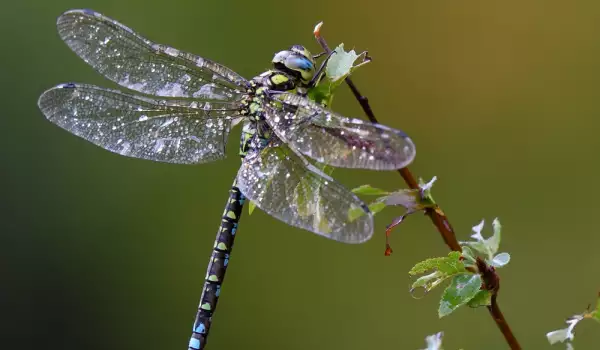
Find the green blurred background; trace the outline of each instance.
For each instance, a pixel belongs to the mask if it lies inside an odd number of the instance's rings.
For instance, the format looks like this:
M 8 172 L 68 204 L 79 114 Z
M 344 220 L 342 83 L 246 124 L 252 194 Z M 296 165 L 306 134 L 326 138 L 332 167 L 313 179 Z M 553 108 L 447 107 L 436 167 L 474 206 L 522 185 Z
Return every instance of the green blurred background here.
M 149 38 L 220 62 L 249 78 L 267 69 L 273 53 L 299 42 L 319 52 L 312 35 L 313 25 L 324 20 L 323 34 L 332 46 L 344 41 L 346 47 L 369 51 L 375 61 L 357 71 L 355 82 L 369 98 L 382 123 L 405 130 L 415 141 L 419 152 L 412 171 L 427 179 L 439 176 L 433 191 L 463 241 L 480 219 L 499 217 L 504 227 L 501 250 L 510 252 L 513 260 L 501 273 L 500 306 L 524 349 L 550 349 L 544 333 L 562 327 L 565 317 L 585 309 L 600 287 L 600 230 L 597 225 L 600 169 L 598 130 L 600 126 L 600 4 L 596 1 L 504 1 L 497 5 L 476 1 L 267 1 L 20 0 L 3 2 L 0 14 L 2 115 L 0 119 L 1 202 L 0 227 L 0 349 L 186 349 L 208 259 L 227 192 L 239 164 L 236 138 L 231 136 L 228 160 L 200 166 L 178 166 L 119 157 L 73 136 L 46 121 L 35 105 L 40 92 L 60 82 L 77 81 L 114 87 L 73 54 L 56 34 L 55 18 L 69 8 L 92 8 L 118 20 Z M 413 216 L 393 234 L 393 257 L 383 257 L 385 225 L 402 210 L 387 209 L 376 217 L 376 236 L 364 245 L 345 245 L 287 226 L 257 210 L 251 217 L 245 213 L 209 340 L 209 349 L 416 349 L 424 347 L 424 336 L 444 330 L 446 349 L 506 349 L 503 338 L 485 309 L 463 309 L 443 320 L 436 318 L 440 290 L 419 301 L 410 298 L 408 270 L 417 260 L 448 253 L 438 234 L 425 217 Z M 396 172 L 337 171 L 333 174 L 348 187 L 366 183 L 389 189 L 404 187 Z M 598 324 L 584 322 L 577 330 L 576 348 L 598 348 Z M 332 107 L 345 115 L 361 117 L 363 113 L 344 86 Z

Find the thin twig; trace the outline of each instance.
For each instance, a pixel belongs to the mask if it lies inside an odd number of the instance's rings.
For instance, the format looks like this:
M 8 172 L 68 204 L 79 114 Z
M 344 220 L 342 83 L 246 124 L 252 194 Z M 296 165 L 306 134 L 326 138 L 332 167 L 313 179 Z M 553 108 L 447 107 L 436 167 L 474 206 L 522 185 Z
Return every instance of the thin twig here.
M 483 276 L 484 284 L 488 290 L 492 291 L 491 305 L 487 309 L 499 328 L 508 344 L 512 350 L 521 350 L 521 347 L 511 330 L 502 313 L 497 302 L 497 296 L 500 285 L 499 277 L 493 268 L 488 266 L 484 261 L 480 260 L 479 269 Z M 432 222 L 441 235 L 446 245 L 453 251 L 462 251 L 453 229 L 447 217 L 439 206 L 438 207 L 425 209 L 425 213 L 429 216 Z M 376 118 L 366 96 L 362 95 L 348 76 L 345 81 L 358 101 L 370 121 L 374 123 L 378 123 Z M 411 190 L 420 188 L 412 173 L 407 167 L 397 170 Z M 314 28 L 314 34 L 316 39 L 321 46 L 328 54 L 332 51 L 327 44 L 325 40 L 321 35 L 320 30 L 322 25 L 322 21 Z

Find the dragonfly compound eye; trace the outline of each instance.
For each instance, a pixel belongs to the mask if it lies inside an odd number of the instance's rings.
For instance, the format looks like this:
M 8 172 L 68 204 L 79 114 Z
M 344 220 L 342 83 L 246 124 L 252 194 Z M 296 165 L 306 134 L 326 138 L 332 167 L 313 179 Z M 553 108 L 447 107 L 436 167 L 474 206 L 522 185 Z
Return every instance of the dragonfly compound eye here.
M 311 54 L 304 48 L 297 45 L 290 50 L 281 51 L 274 56 L 272 62 L 276 68 L 290 72 L 299 77 L 302 81 L 307 82 L 311 80 L 315 73 L 315 64 Z

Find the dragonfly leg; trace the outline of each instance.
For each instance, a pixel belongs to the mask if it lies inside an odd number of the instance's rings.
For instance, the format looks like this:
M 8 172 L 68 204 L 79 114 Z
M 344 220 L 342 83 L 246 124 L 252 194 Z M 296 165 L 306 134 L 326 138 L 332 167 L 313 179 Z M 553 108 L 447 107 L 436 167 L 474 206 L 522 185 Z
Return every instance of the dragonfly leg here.
M 326 59 L 324 60 L 319 68 L 311 80 L 308 84 L 308 88 L 311 88 L 315 86 L 320 80 L 324 72 L 325 67 L 332 55 L 336 53 L 336 51 L 330 51 Z
M 313 54 L 313 59 L 317 59 L 321 57 L 326 54 L 327 54 L 327 51 L 324 51 L 318 54 L 314 55 Z

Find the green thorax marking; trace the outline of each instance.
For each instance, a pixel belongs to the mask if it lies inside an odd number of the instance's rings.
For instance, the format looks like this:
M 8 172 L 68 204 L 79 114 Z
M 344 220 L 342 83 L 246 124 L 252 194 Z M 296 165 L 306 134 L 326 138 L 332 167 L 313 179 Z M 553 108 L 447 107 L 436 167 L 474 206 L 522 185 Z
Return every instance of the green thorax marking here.
M 257 134 L 260 139 L 266 142 L 270 138 L 272 131 L 266 122 L 265 108 L 267 102 L 267 95 L 268 91 L 284 91 L 292 93 L 297 93 L 302 83 L 298 78 L 280 70 L 269 70 L 252 79 L 251 82 L 251 89 L 242 102 L 243 108 L 243 113 L 248 118 L 244 121 L 240 144 L 240 149 L 239 154 L 242 158 L 246 156 L 250 148 L 253 137 Z

